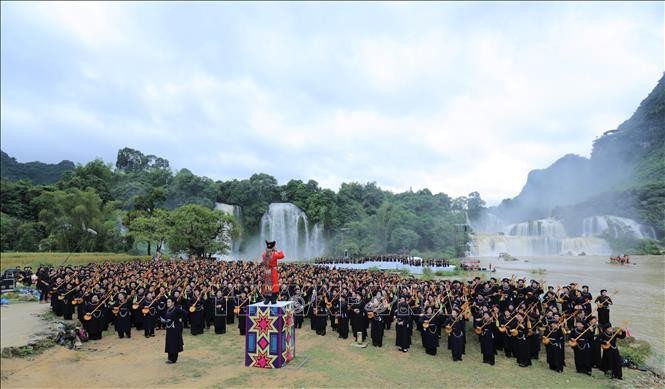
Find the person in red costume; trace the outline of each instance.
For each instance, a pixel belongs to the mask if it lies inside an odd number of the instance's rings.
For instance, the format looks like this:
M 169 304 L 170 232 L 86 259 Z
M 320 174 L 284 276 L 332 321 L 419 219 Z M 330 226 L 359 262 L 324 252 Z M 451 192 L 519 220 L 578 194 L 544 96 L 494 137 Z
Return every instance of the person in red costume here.
M 274 241 L 270 242 L 266 241 L 266 251 L 262 253 L 262 262 L 264 269 L 264 282 L 263 286 L 264 304 L 276 304 L 279 291 L 279 281 L 277 267 L 277 260 L 285 258 L 283 251 L 277 251 L 275 248 L 276 242 Z

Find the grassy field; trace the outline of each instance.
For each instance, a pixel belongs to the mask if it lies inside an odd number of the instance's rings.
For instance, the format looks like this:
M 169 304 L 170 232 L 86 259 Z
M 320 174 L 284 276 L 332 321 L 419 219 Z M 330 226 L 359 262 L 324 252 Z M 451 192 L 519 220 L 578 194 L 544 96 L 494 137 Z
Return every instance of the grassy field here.
M 470 335 L 463 362 L 453 362 L 443 340 L 437 356 L 426 355 L 417 334 L 413 338 L 414 345 L 409 353 L 401 353 L 394 347 L 395 329 L 386 331 L 383 348 L 370 347 L 362 349 L 351 347 L 352 339 L 341 340 L 328 328 L 327 336 L 318 336 L 310 330 L 308 319 L 301 329 L 297 330 L 296 359 L 283 370 L 265 370 L 244 367 L 244 337 L 239 336 L 236 325 L 230 326 L 225 335 L 215 335 L 213 331 L 194 337 L 184 330 L 184 350 L 175 366 L 164 366 L 164 331 L 158 331 L 155 338 L 145 339 L 140 332 L 132 331 L 133 339 L 118 339 L 114 333 L 106 332 L 102 341 L 86 342 L 80 352 L 56 346 L 31 360 L 16 358 L 2 359 L 2 386 L 7 388 L 22 387 L 92 387 L 107 386 L 133 388 L 159 386 L 217 388 L 242 387 L 356 387 L 374 388 L 393 387 L 422 388 L 439 387 L 472 388 L 554 388 L 663 387 L 663 381 L 658 381 L 652 374 L 624 369 L 624 381 L 612 381 L 595 369 L 592 377 L 575 373 L 572 353 L 569 347 L 566 357 L 567 365 L 563 374 L 550 371 L 545 364 L 545 354 L 529 368 L 519 368 L 514 360 L 498 354 L 495 367 L 483 364 L 476 335 Z M 71 374 L 82 370 L 86 374 Z
M 142 256 L 114 253 L 67 253 L 53 252 L 49 253 L 43 252 L 16 252 L 8 253 L 4 252 L 0 254 L 0 269 L 3 271 L 9 268 L 32 266 L 34 272 L 41 265 L 59 266 L 67 257 L 71 255 L 65 264 L 76 265 L 80 265 L 87 264 L 91 262 L 103 262 L 107 261 L 114 262 L 120 262 L 138 259 L 143 260 L 149 260 L 150 256 Z

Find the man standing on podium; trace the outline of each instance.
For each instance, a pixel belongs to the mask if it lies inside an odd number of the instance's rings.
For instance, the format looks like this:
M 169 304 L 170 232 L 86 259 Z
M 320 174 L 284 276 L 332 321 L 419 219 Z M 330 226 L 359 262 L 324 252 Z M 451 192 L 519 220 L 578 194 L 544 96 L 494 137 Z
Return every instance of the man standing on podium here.
M 285 258 L 283 251 L 275 251 L 276 240 L 271 242 L 266 241 L 266 251 L 262 253 L 262 262 L 264 269 L 264 281 L 262 293 L 264 297 L 264 304 L 276 304 L 279 291 L 279 281 L 277 267 L 277 260 Z

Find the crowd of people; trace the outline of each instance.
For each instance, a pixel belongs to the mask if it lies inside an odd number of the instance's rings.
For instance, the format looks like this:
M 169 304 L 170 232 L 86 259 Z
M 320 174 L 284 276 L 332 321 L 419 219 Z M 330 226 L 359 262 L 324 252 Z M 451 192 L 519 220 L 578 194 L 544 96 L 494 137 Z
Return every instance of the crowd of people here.
M 418 257 L 406 255 L 392 254 L 383 254 L 381 255 L 355 257 L 322 257 L 314 259 L 314 263 L 319 264 L 364 264 L 370 262 L 378 262 L 401 263 L 401 264 L 419 267 L 450 267 L 449 260 L 441 258 L 431 259 L 425 259 Z
M 626 264 L 630 264 L 630 258 L 629 256 L 624 254 L 622 257 L 622 255 L 618 255 L 615 257 L 610 257 L 609 259 L 611 264 L 622 264 L 622 265 Z
M 611 327 L 610 318 L 611 298 L 604 289 L 594 300 L 586 285 L 546 286 L 534 280 L 517 279 L 425 280 L 389 272 L 330 268 L 323 266 L 279 263 L 279 300 L 293 300 L 296 306 L 295 325 L 299 329 L 308 318 L 310 329 L 320 336 L 329 335 L 328 327 L 342 340 L 353 336 L 359 343 L 369 339 L 374 347 L 383 347 L 384 332 L 395 328 L 395 346 L 402 352 L 410 352 L 418 337 L 426 354 L 436 356 L 442 341 L 454 361 L 462 361 L 467 343 L 476 334 L 485 364 L 494 365 L 496 354 L 514 359 L 519 366 L 527 367 L 544 352 L 549 368 L 560 373 L 566 368 L 565 351 L 567 344 L 573 345 L 575 370 L 588 375 L 595 367 L 613 378 L 622 379 L 622 363 L 616 339 L 627 336 L 622 328 Z M 207 330 L 222 335 L 235 325 L 240 336 L 245 334 L 245 315 L 249 305 L 262 300 L 261 292 L 265 279 L 261 263 L 248 261 L 172 260 L 152 260 L 37 269 L 36 275 L 26 271 L 21 278 L 35 283 L 41 294 L 41 303 L 50 303 L 54 313 L 66 320 L 79 319 L 91 340 L 100 339 L 105 330 L 112 328 L 120 339 L 130 338 L 140 330 L 145 337 L 152 337 L 160 330 L 165 331 L 167 362 L 174 363 L 183 349 L 183 327 L 196 336 Z

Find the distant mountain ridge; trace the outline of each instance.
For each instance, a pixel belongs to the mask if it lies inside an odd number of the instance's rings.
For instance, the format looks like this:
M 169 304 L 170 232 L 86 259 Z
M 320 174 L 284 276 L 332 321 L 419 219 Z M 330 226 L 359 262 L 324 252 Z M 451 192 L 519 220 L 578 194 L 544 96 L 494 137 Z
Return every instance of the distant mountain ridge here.
M 26 179 L 31 181 L 36 184 L 51 184 L 56 182 L 68 171 L 74 171 L 75 165 L 72 161 L 64 160 L 57 164 L 50 164 L 39 162 L 33 162 L 21 163 L 3 151 L 0 151 L 0 171 L 2 177 L 11 180 L 17 180 Z
M 577 219 L 585 215 L 610 214 L 634 218 L 651 225 L 663 236 L 665 232 L 665 75 L 663 75 L 656 86 L 642 102 L 630 118 L 622 123 L 617 129 L 606 132 L 594 142 L 590 159 L 568 153 L 547 168 L 531 171 L 521 192 L 514 199 L 507 199 L 490 211 L 508 223 L 554 216 Z

